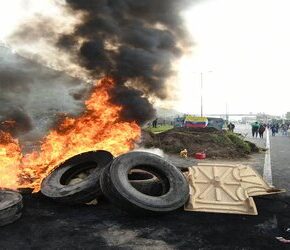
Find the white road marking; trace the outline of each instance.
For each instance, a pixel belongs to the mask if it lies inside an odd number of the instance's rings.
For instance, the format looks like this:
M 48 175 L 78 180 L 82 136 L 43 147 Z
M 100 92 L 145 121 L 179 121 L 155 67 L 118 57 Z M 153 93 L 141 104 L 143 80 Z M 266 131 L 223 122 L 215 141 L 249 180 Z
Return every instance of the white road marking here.
M 263 175 L 264 180 L 266 180 L 272 187 L 273 183 L 272 175 L 271 158 L 271 150 L 270 142 L 269 129 L 266 129 L 266 148 L 267 150 L 265 154 L 264 168 Z

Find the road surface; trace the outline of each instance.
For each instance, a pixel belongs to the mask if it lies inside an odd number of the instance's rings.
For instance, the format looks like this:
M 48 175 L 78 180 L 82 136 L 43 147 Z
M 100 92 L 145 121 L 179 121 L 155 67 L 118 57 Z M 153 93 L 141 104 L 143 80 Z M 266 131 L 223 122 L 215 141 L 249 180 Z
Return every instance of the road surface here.
M 273 183 L 273 185 L 290 191 L 290 136 L 282 136 L 280 133 L 274 137 L 269 132 L 270 144 L 271 168 Z M 236 132 L 246 135 L 247 139 L 255 143 L 261 147 L 266 149 L 266 132 L 263 139 L 257 138 L 252 138 L 251 133 L 251 129 L 250 125 L 237 125 Z M 257 156 L 253 157 L 256 158 L 260 165 L 261 166 L 255 166 L 259 171 L 262 176 L 263 172 L 264 162 L 265 158 Z

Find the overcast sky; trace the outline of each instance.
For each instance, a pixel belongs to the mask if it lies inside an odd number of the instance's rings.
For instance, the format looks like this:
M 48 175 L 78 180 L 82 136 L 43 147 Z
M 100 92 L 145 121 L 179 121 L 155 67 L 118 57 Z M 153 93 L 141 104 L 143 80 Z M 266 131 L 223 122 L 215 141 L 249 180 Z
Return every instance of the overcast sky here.
M 204 108 L 206 113 L 224 113 L 228 102 L 229 113 L 262 112 L 281 115 L 290 110 L 290 32 L 290 0 L 208 0 L 195 6 L 185 14 L 188 28 L 192 35 L 196 44 L 193 50 L 193 54 L 183 59 L 180 67 L 179 82 L 183 99 L 178 106 L 181 111 L 196 113 L 200 112 L 200 71 L 204 72 Z
M 192 54 L 188 53 L 180 62 L 178 78 L 178 86 L 180 99 L 175 106 L 180 111 L 199 114 L 200 110 L 200 72 L 203 72 L 204 86 L 204 113 L 226 113 L 226 102 L 230 113 L 264 112 L 281 115 L 290 110 L 290 90 L 289 86 L 290 80 L 289 62 L 290 58 L 290 0 L 204 0 L 184 13 L 186 24 L 196 44 L 192 50 Z M 5 38 L 22 19 L 29 15 L 26 9 L 28 2 L 34 2 L 32 12 L 43 12 L 55 16 L 59 14 L 57 8 L 48 1 L 11 0 L 1 3 L 0 14 L 0 40 Z

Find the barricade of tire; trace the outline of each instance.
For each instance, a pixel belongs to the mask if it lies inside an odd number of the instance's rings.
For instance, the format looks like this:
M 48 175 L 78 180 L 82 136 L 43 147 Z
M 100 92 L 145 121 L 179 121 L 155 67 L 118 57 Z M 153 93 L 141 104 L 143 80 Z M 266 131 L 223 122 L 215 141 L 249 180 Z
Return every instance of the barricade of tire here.
M 22 196 L 18 192 L 7 190 L 0 190 L 0 226 L 3 226 L 12 223 L 20 218 L 22 214 L 23 203 L 22 202 Z
M 182 207 L 187 200 L 189 195 L 189 188 L 186 180 L 183 174 L 176 167 L 154 154 L 142 152 L 129 152 L 131 153 L 124 154 L 116 158 L 103 170 L 100 181 L 103 194 L 114 204 L 118 207 L 130 213 L 138 214 L 154 212 L 168 212 Z M 152 196 L 140 192 L 132 186 L 128 178 L 128 173 L 133 169 L 140 169 L 153 174 L 158 178 L 162 186 L 162 194 L 159 196 Z
M 90 151 L 75 156 L 67 160 L 63 163 L 54 171 L 43 180 L 41 187 L 42 194 L 56 201 L 71 204 L 87 203 L 98 197 L 102 194 L 99 183 L 99 180 L 102 169 L 112 161 L 113 157 L 110 152 L 102 150 Z M 83 179 L 81 175 L 86 175 Z
M 184 176 L 180 170 L 157 155 L 145 152 L 132 152 L 118 156 L 114 159 L 108 151 L 92 151 L 75 156 L 66 161 L 48 176 L 44 180 L 41 187 L 42 194 L 56 201 L 70 204 L 87 203 L 103 194 L 108 200 L 118 207 L 132 214 L 163 212 L 171 211 L 182 207 L 187 200 L 189 195 L 189 189 L 188 184 Z M 90 169 L 91 173 L 83 180 L 77 176 Z

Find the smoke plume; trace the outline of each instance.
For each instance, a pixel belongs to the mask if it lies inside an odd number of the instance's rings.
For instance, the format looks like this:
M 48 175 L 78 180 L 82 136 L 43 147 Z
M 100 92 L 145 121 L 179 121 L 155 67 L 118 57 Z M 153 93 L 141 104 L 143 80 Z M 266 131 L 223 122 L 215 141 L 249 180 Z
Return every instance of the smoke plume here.
M 148 100 L 148 96 L 163 99 L 167 96 L 166 82 L 174 73 L 172 63 L 181 56 L 183 48 L 189 45 L 189 40 L 180 13 L 194 1 L 186 0 L 81 0 L 66 0 L 63 6 L 66 12 L 73 16 L 77 16 L 78 20 L 72 29 L 63 31 L 53 22 L 39 16 L 35 20 L 24 25 L 9 38 L 12 44 L 20 41 L 28 43 L 35 39 L 43 39 L 58 49 L 59 53 L 69 55 L 67 63 L 71 63 L 82 69 L 92 79 L 97 79 L 103 76 L 109 76 L 115 79 L 116 85 L 112 92 L 112 102 L 123 106 L 123 119 L 130 121 L 134 120 L 141 124 L 155 117 L 155 111 L 152 105 Z M 80 94 L 74 93 L 73 95 L 76 99 L 80 99 Z
M 184 7 L 188 7 L 189 1 L 163 0 L 148 0 L 144 1 L 124 0 L 108 0 L 88 1 L 66 0 L 68 6 L 74 11 L 80 11 L 84 14 L 82 23 L 78 25 L 72 33 L 61 36 L 57 43 L 59 47 L 77 55 L 76 60 L 93 75 L 97 76 L 102 72 L 115 78 L 117 85 L 113 92 L 112 101 L 124 107 L 123 118 L 131 120 L 137 120 L 140 124 L 154 117 L 155 113 L 146 96 L 154 96 L 161 98 L 166 98 L 166 80 L 173 75 L 172 62 L 182 54 L 181 47 L 186 44 L 187 39 L 180 13 Z M 137 87 L 140 91 L 131 87 Z

